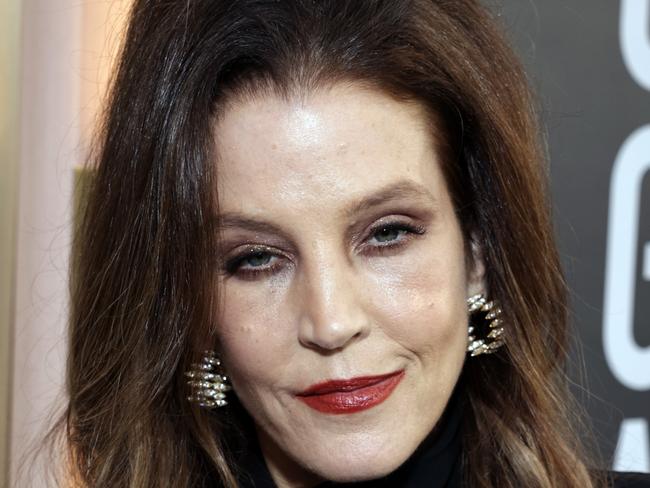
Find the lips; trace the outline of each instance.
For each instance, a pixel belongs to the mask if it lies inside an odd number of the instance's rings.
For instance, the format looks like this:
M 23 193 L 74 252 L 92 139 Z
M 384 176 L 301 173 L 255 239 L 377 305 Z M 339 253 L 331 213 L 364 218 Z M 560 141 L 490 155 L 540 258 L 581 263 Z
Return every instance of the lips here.
M 404 376 L 404 371 L 400 370 L 386 375 L 358 377 L 345 380 L 331 380 L 313 385 L 295 396 L 313 409 L 323 413 L 334 414 L 340 414 L 353 413 L 371 408 L 381 403 L 387 399 Z

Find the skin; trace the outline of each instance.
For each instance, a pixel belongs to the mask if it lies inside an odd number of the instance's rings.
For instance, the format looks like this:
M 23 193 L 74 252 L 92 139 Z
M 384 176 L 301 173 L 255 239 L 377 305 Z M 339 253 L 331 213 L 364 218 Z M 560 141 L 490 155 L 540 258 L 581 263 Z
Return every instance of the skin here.
M 466 298 L 484 290 L 483 266 L 477 252 L 471 269 L 467 269 L 463 237 L 441 169 L 441 159 L 421 105 L 399 102 L 376 90 L 341 84 L 287 102 L 272 94 L 260 94 L 252 99 L 233 101 L 215 124 L 219 211 L 231 221 L 221 229 L 224 260 L 219 278 L 221 305 L 218 315 L 220 354 L 235 392 L 255 422 L 262 451 L 273 478 L 280 487 L 314 486 L 320 480 L 351 481 L 374 479 L 394 471 L 416 450 L 441 416 L 459 376 L 466 356 L 468 314 Z M 317 412 L 298 400 L 294 394 L 324 380 L 383 374 L 403 369 L 405 376 L 385 402 L 365 411 L 340 415 Z M 372 205 L 357 209 L 354 205 L 368 195 L 384 195 Z M 269 228 L 247 228 L 236 217 L 267 223 Z M 388 195 L 385 189 L 403 183 L 401 190 Z M 405 224 L 417 228 L 417 233 L 398 227 Z M 398 228 L 381 229 L 394 221 Z

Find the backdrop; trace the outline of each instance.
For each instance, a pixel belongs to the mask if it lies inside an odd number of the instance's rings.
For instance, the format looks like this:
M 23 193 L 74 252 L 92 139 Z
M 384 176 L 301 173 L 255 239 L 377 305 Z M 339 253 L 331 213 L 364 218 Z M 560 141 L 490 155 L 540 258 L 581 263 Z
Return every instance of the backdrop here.
M 603 452 L 617 468 L 650 471 L 650 215 L 650 0 L 485 0 L 499 14 L 524 62 L 544 107 L 542 116 L 549 135 L 552 185 L 555 219 L 564 264 L 571 290 L 574 320 L 582 343 L 582 355 L 577 347 L 573 357 L 573 374 L 577 382 L 587 386 L 591 394 L 575 388 L 593 418 Z M 586 381 L 577 373 L 584 358 Z

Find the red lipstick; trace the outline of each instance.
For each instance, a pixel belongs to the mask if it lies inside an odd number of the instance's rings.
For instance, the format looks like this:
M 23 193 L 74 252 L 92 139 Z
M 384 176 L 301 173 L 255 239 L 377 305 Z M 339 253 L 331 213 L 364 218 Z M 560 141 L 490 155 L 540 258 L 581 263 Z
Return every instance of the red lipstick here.
M 322 413 L 337 414 L 353 413 L 371 408 L 386 400 L 404 376 L 404 371 L 400 370 L 386 375 L 358 377 L 345 380 L 331 380 L 315 384 L 295 396 L 312 408 Z

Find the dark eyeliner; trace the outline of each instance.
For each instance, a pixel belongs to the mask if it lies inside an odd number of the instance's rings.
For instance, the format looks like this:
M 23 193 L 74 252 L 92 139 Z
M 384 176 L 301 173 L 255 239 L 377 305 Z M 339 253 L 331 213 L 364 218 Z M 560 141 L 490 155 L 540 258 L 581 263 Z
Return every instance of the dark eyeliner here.
M 274 271 L 277 266 L 270 266 L 258 271 L 252 270 L 245 270 L 239 269 L 244 261 L 259 254 L 267 254 L 273 257 L 273 255 L 267 248 L 250 248 L 226 261 L 225 263 L 224 270 L 228 275 L 256 275 L 263 274 Z
M 408 237 L 397 241 L 389 241 L 385 244 L 367 246 L 371 249 L 370 254 L 375 253 L 380 254 L 391 250 L 395 250 L 409 243 L 412 239 L 412 238 L 423 234 L 426 232 L 426 228 L 422 226 L 410 224 L 399 221 L 390 221 L 376 226 L 369 231 L 369 238 L 372 238 L 377 232 L 385 230 L 403 230 L 407 232 Z
M 225 273 L 230 276 L 236 276 L 245 280 L 252 280 L 273 273 L 282 266 L 278 264 L 257 269 L 253 268 L 241 268 L 242 263 L 248 259 L 258 254 L 267 254 L 272 257 L 279 257 L 279 255 L 275 254 L 264 247 L 252 247 L 228 260 L 225 262 L 224 269 Z M 426 233 L 426 228 L 422 226 L 410 224 L 399 221 L 388 221 L 388 222 L 377 225 L 370 230 L 367 240 L 375 236 L 376 233 L 386 230 L 395 231 L 406 231 L 408 237 L 399 240 L 389 241 L 385 244 L 375 245 L 367 245 L 366 247 L 370 248 L 369 254 L 380 254 L 401 248 L 409 243 L 413 237 Z

